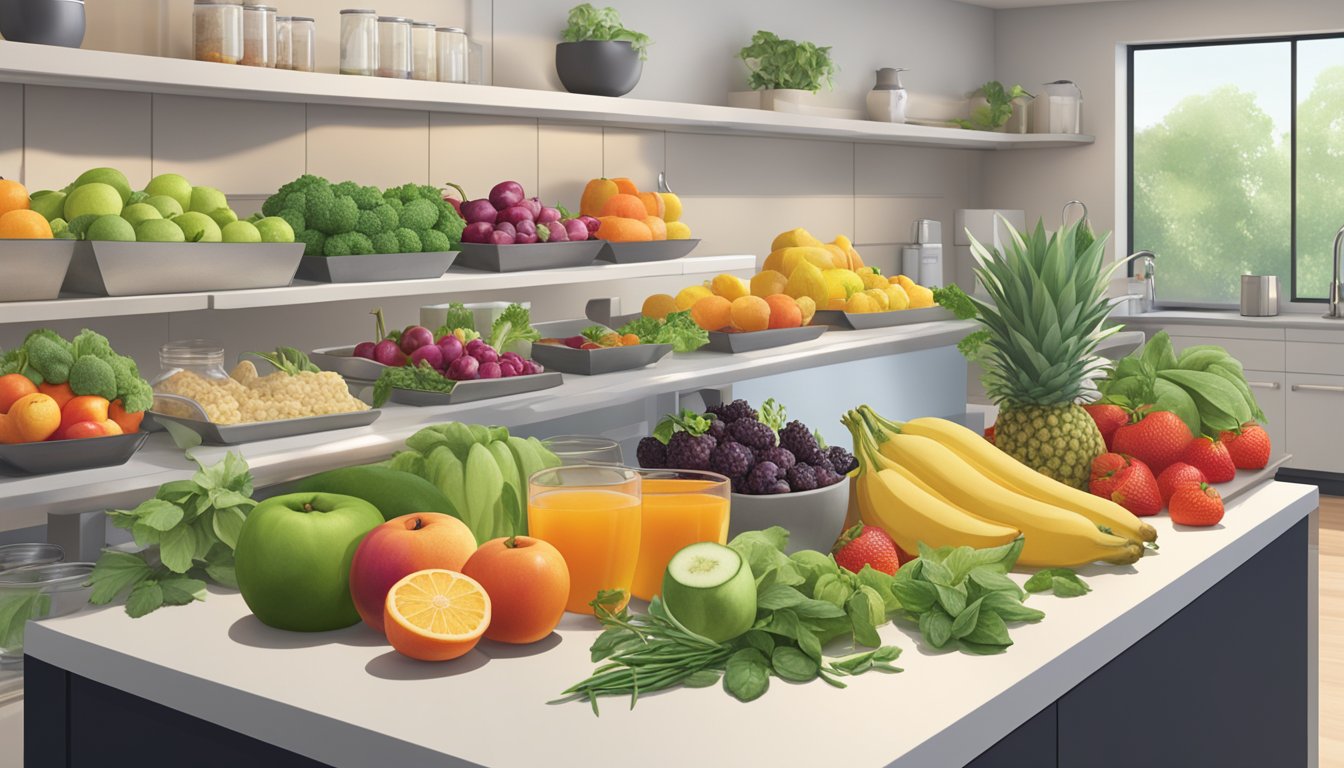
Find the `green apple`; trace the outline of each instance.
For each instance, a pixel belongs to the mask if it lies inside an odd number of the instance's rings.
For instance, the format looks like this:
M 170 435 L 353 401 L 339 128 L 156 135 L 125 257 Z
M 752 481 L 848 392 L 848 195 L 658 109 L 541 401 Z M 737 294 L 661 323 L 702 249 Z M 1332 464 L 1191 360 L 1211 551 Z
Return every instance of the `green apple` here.
M 190 211 L 172 219 L 182 230 L 188 242 L 222 242 L 222 233 L 218 224 L 205 213 Z
M 152 195 L 145 200 L 145 203 L 152 206 L 158 210 L 162 218 L 171 218 L 180 215 L 184 212 L 184 208 L 175 198 L 165 195 Z
M 229 224 L 238 221 L 238 217 L 232 209 L 228 208 L 220 208 L 207 213 L 222 229 Z
M 257 221 L 255 225 L 260 234 L 262 242 L 275 243 L 292 243 L 296 240 L 292 227 L 285 219 L 278 217 L 266 217 Z
M 173 220 L 161 219 L 148 219 L 139 223 L 135 229 L 137 240 L 141 242 L 170 242 L 181 243 L 186 241 L 183 231 Z
M 165 196 L 174 199 L 182 211 L 190 208 L 193 188 L 189 181 L 179 174 L 168 173 L 155 176 L 146 186 L 144 191 L 152 197 L 157 196 Z
M 239 534 L 235 550 L 235 572 L 239 590 L 252 613 L 265 624 L 284 630 L 313 632 L 340 629 L 361 621 L 350 594 L 349 577 L 354 552 L 365 534 L 384 523 L 382 514 L 369 502 L 350 496 L 320 493 L 297 493 L 273 497 L 258 504 L 249 514 Z
M 45 190 L 33 193 L 30 198 L 30 208 L 45 217 L 49 222 L 63 216 L 66 193 L 57 191 Z
M 111 186 L 117 191 L 123 206 L 128 202 L 132 194 L 132 189 L 126 176 L 118 170 L 112 168 L 102 167 L 88 170 L 81 174 L 65 191 L 70 192 L 87 185 L 98 183 Z
M 160 212 L 154 207 L 146 203 L 136 203 L 126 206 L 120 216 L 134 226 L 145 220 L 163 218 Z
M 257 227 L 247 221 L 235 221 L 224 226 L 221 231 L 222 235 L 222 242 L 229 243 L 262 243 L 261 235 Z
M 98 218 L 87 228 L 86 239 L 93 241 L 135 242 L 137 238 L 134 226 L 125 219 L 118 215 L 106 215 Z
M 83 215 L 92 215 L 99 216 L 120 214 L 124 204 L 124 199 L 114 187 L 100 182 L 94 182 L 75 187 L 64 199 L 63 216 L 69 221 Z
M 131 205 L 143 203 L 148 199 L 149 195 L 142 191 L 134 191 L 130 196 L 125 205 Z
M 206 214 L 222 208 L 229 208 L 226 196 L 220 190 L 210 187 L 198 186 L 191 189 L 190 204 L 186 207 L 186 211 Z

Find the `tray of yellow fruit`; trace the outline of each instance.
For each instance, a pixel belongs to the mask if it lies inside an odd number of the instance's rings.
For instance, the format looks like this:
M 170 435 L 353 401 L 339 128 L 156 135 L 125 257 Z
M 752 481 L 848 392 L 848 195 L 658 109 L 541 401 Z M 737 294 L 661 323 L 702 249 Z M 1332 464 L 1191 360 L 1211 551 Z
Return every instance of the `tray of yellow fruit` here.
M 665 239 L 645 242 L 635 241 L 626 242 L 606 241 L 597 257 L 599 261 L 621 264 L 628 263 L 641 263 L 672 260 L 682 258 L 690 254 L 699 243 L 700 239 Z
M 675 296 L 656 293 L 645 300 L 641 312 L 646 317 L 662 318 L 673 312 L 689 311 L 691 319 L 708 333 L 709 341 L 703 349 L 717 352 L 738 353 L 778 347 L 814 339 L 826 332 L 826 327 L 811 323 L 815 308 L 815 300 L 806 296 L 796 299 L 784 293 L 773 293 L 764 296 L 754 295 L 747 282 L 732 274 L 720 274 L 704 285 L 686 287 Z

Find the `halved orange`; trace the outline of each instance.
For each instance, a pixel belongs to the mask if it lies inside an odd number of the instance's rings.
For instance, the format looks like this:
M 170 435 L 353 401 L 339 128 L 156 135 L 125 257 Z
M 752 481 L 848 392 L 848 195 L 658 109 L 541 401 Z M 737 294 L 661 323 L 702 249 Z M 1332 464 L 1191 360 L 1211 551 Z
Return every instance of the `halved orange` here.
M 394 649 L 406 656 L 425 661 L 441 661 L 460 657 L 476 646 L 491 621 L 491 605 L 488 595 L 478 582 L 460 573 L 443 569 L 428 569 L 415 572 L 401 579 L 389 589 L 384 608 L 384 628 L 388 639 Z

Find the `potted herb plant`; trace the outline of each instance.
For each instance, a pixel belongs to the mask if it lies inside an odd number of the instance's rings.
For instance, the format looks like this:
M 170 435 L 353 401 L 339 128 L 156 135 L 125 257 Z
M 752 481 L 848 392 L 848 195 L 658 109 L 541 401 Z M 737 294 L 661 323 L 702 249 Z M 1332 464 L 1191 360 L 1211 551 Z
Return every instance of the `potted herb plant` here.
M 617 11 L 610 7 L 599 9 L 587 2 L 570 9 L 563 40 L 556 48 L 556 69 L 561 82 L 568 92 L 618 97 L 628 93 L 639 81 L 647 48 L 653 42 L 647 35 L 625 28 Z
M 830 55 L 831 47 L 782 38 L 771 32 L 759 30 L 753 36 L 750 43 L 739 52 L 739 56 L 749 69 L 749 87 L 759 94 L 760 109 L 773 109 L 776 101 L 802 101 L 815 94 L 824 86 L 831 89 L 837 69 Z
M 1010 89 L 998 81 L 990 81 L 971 94 L 971 116 L 969 120 L 956 120 L 952 121 L 964 129 L 1003 132 L 1016 111 L 1021 111 L 1021 132 L 1025 133 L 1025 125 L 1026 117 L 1024 104 L 1035 97 L 1017 84 Z

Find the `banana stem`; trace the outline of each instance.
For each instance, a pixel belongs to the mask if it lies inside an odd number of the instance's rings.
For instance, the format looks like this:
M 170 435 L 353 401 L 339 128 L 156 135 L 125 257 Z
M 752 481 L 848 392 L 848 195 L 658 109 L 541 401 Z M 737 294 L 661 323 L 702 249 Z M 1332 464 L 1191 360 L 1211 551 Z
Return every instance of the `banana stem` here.
M 861 473 L 866 473 L 879 464 L 875 457 L 879 454 L 875 441 L 861 415 L 858 411 L 850 411 L 842 418 L 842 422 L 849 430 L 854 439 L 855 452 L 859 459 Z
M 875 432 L 880 433 L 890 432 L 900 434 L 903 430 L 904 425 L 898 422 L 892 421 L 881 416 L 868 405 L 860 405 L 860 411 L 864 417 L 872 426 Z

